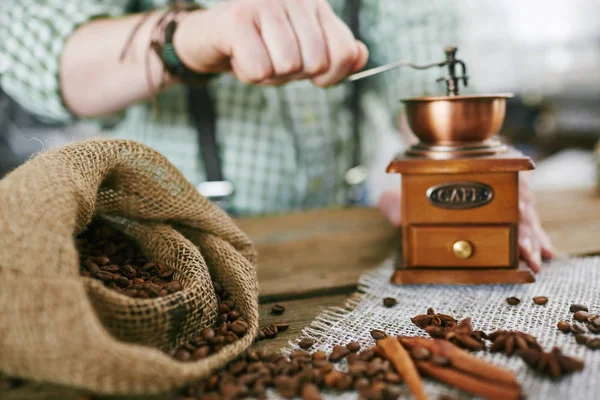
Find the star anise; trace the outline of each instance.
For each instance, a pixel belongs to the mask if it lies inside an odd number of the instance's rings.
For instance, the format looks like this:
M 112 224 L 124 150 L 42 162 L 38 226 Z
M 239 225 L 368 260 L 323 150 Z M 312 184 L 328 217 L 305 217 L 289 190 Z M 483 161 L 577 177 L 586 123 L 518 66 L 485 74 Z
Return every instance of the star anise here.
M 520 351 L 518 354 L 526 364 L 537 371 L 538 373 L 550 376 L 553 379 L 558 379 L 566 375 L 582 370 L 584 367 L 584 361 L 571 357 L 563 355 L 558 347 L 554 347 L 550 352 L 545 352 L 531 348 Z
M 444 314 L 435 313 L 435 311 L 431 308 L 429 308 L 426 315 L 422 314 L 411 318 L 412 322 L 419 327 L 427 330 L 427 327 L 433 327 L 438 328 L 433 330 L 438 331 L 445 333 L 444 334 L 454 329 L 457 325 L 457 321 L 451 316 Z
M 473 331 L 471 322 L 471 318 L 465 318 L 459 322 L 455 329 L 446 334 L 445 338 L 460 347 L 475 351 L 483 350 L 486 346 L 484 340 L 487 336 L 483 331 Z
M 523 332 L 517 331 L 498 330 L 490 334 L 488 337 L 493 343 L 490 349 L 491 352 L 504 352 L 506 355 L 511 356 L 517 351 L 531 349 L 541 351 L 542 349 L 535 337 Z

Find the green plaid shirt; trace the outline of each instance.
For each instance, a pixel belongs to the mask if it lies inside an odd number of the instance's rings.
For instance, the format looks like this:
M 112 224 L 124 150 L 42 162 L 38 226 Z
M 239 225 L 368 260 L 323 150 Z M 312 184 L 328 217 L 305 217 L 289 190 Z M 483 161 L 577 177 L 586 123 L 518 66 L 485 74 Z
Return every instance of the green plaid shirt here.
M 351 167 L 353 143 L 352 138 L 353 115 L 347 106 L 351 88 L 346 83 L 327 89 L 315 87 L 308 81 L 295 82 L 279 87 L 259 87 L 245 85 L 230 75 L 224 74 L 211 82 L 209 89 L 215 102 L 217 117 L 217 141 L 221 150 L 225 177 L 233 183 L 236 191 L 231 201 L 232 209 L 241 214 L 261 214 L 335 205 L 345 202 L 344 174 Z M 76 27 L 98 16 L 121 16 L 130 12 L 126 0 L 18 0 L 13 5 L 0 7 L 0 49 L 8 61 L 8 68 L 1 78 L 1 86 L 11 97 L 34 114 L 51 121 L 69 123 L 74 121 L 62 101 L 58 80 L 60 55 L 65 42 Z M 402 59 L 423 63 L 444 60 L 443 47 L 457 42 L 458 19 L 449 0 L 424 1 L 412 0 L 363 0 L 360 16 L 361 34 L 370 51 L 370 64 L 377 65 Z M 195 186 L 204 180 L 203 165 L 199 157 L 197 134 L 186 113 L 186 97 L 181 86 L 174 86 L 158 96 L 160 119 L 155 115 L 149 102 L 141 102 L 130 107 L 119 116 L 119 123 L 105 129 L 106 135 L 140 141 L 165 155 Z M 373 145 L 383 135 L 394 135 L 396 114 L 400 107 L 399 98 L 443 92 L 444 88 L 434 81 L 444 72 L 434 68 L 425 72 L 401 68 L 365 80 L 361 100 L 362 120 L 361 127 L 363 163 L 369 166 L 379 160 Z M 344 0 L 330 0 L 334 10 L 342 17 L 346 15 Z M 164 7 L 167 0 L 147 0 L 141 2 L 143 8 Z M 374 174 L 385 174 L 381 169 Z M 202 3 L 208 6 L 216 1 Z

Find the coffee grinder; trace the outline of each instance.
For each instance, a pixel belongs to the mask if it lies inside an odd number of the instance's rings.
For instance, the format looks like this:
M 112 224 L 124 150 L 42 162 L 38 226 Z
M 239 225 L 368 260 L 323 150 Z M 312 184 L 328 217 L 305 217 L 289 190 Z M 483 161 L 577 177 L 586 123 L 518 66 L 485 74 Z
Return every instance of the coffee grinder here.
M 534 169 L 533 161 L 512 147 L 502 143 L 496 136 L 505 119 L 506 102 L 512 94 L 460 95 L 460 82 L 466 86 L 468 82 L 465 63 L 456 58 L 457 47 L 447 47 L 445 61 L 416 69 L 447 66 L 447 76 L 437 80 L 446 82 L 447 96 L 417 97 L 403 100 L 409 126 L 420 141 L 405 152 L 396 156 L 389 164 L 386 172 L 402 174 L 402 246 L 391 281 L 395 284 L 510 284 L 534 282 L 534 278 L 528 267 L 519 262 L 518 232 L 519 214 L 519 172 Z

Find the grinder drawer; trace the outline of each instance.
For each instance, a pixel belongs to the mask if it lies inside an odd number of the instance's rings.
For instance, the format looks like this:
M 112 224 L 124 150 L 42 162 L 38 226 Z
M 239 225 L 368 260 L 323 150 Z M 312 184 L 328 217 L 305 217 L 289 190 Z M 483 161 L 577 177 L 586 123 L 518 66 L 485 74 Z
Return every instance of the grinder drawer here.
M 446 267 L 511 267 L 515 256 L 513 243 L 516 239 L 513 225 L 506 225 L 420 226 L 407 226 L 405 232 L 407 239 L 408 263 L 407 267 L 429 267 L 433 268 Z

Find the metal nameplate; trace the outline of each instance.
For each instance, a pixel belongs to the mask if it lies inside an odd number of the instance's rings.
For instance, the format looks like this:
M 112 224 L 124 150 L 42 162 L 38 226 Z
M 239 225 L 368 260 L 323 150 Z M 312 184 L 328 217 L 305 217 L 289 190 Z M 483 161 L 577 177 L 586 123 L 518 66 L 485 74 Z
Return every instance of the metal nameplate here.
M 493 198 L 494 193 L 492 187 L 483 183 L 471 181 L 457 181 L 453 182 L 449 182 L 430 187 L 427 191 L 426 195 L 430 203 L 435 206 L 441 208 L 458 210 L 465 209 L 469 209 L 479 207 L 489 203 Z

